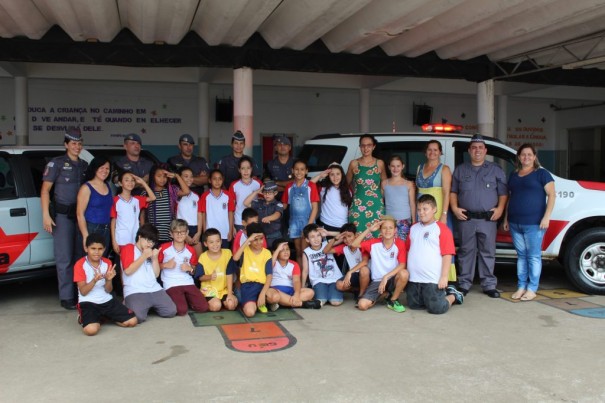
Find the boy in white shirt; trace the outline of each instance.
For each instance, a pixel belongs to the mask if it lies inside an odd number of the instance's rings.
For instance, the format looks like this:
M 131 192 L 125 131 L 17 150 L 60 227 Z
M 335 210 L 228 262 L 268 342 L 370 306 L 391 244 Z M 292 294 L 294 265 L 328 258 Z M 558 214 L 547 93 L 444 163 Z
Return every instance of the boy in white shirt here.
M 367 289 L 358 301 L 358 308 L 363 311 L 371 308 L 382 295 L 386 293 L 386 307 L 394 311 L 400 313 L 405 311 L 405 307 L 398 301 L 399 297 L 406 285 L 409 277 L 406 267 L 407 250 L 404 242 L 396 236 L 396 220 L 390 216 L 383 216 L 381 221 L 378 221 L 357 236 L 351 245 L 353 247 L 359 247 L 363 253 L 369 254 L 372 262 L 371 275 L 371 282 Z M 380 238 L 365 240 L 369 233 L 380 229 Z
M 370 282 L 370 268 L 369 255 L 363 254 L 359 248 L 353 248 L 351 244 L 355 238 L 356 230 L 355 224 L 347 223 L 342 226 L 339 234 L 335 237 L 329 240 L 324 250 L 324 253 L 332 253 L 337 256 L 344 255 L 345 258 L 344 263 L 348 270 L 343 270 L 345 273 L 345 277 L 338 281 L 336 285 L 337 289 L 343 292 L 350 291 L 354 293 L 356 302 L 364 294 Z
M 105 250 L 104 238 L 101 234 L 91 233 L 86 240 L 87 256 L 77 261 L 74 266 L 74 281 L 77 285 L 79 296 L 79 302 L 77 306 L 79 313 L 79 321 L 82 326 L 84 334 L 91 336 L 97 334 L 100 329 L 102 316 L 107 317 L 121 327 L 134 327 L 138 323 L 135 314 L 112 296 L 112 279 L 116 276 L 115 267 L 108 259 L 102 257 Z
M 452 257 L 455 253 L 453 236 L 446 224 L 435 220 L 434 216 L 437 210 L 437 205 L 433 196 L 428 194 L 420 197 L 417 203 L 417 210 L 419 221 L 411 227 L 409 235 L 406 242 L 408 247 L 408 262 L 409 280 L 406 290 L 408 306 L 412 309 L 424 309 L 433 314 L 442 314 L 448 311 L 453 304 L 463 304 L 464 294 L 452 286 L 448 286 L 448 278 Z
M 160 273 L 160 265 L 158 260 L 159 250 L 154 246 L 159 237 L 158 231 L 151 223 L 145 223 L 138 229 L 136 236 L 136 243 L 125 245 L 121 250 L 121 262 L 123 270 L 123 288 L 126 306 L 135 312 L 138 322 L 142 323 L 146 320 L 149 310 L 153 307 L 160 317 L 174 317 L 177 311 L 174 303 L 156 280 Z
M 322 239 L 328 235 L 327 231 L 316 224 L 308 224 L 303 229 L 302 235 L 309 246 L 303 250 L 302 266 L 302 285 L 304 286 L 308 277 L 315 294 L 315 298 L 320 301 L 322 306 L 328 302 L 334 306 L 340 306 L 343 302 L 343 293 L 337 289 L 336 284 L 343 276 L 332 254 L 327 254 L 323 251 L 328 243 Z
M 197 259 L 195 251 L 191 246 L 186 244 L 185 240 L 188 232 L 188 226 L 186 221 L 180 219 L 172 220 L 170 231 L 173 241 L 165 243 L 160 247 L 160 251 L 158 257 L 160 263 L 162 284 L 167 293 L 175 304 L 178 316 L 182 316 L 186 314 L 189 308 L 196 312 L 202 313 L 208 311 L 208 303 L 198 287 L 195 286 L 193 276 L 194 270 L 197 264 Z

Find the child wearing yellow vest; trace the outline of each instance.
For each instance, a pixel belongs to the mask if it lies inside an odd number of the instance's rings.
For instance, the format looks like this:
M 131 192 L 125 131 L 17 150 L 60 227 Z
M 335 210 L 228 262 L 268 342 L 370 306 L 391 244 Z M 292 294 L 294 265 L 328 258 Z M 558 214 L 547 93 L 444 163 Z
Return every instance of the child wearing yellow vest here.
M 194 277 L 199 280 L 201 284 L 200 289 L 202 293 L 206 298 L 208 302 L 210 311 L 215 312 L 220 311 L 222 307 L 231 311 L 235 310 L 238 304 L 238 300 L 233 292 L 233 276 L 235 272 L 235 264 L 232 259 L 232 252 L 228 249 L 222 249 L 222 237 L 220 231 L 214 228 L 209 228 L 204 233 L 202 239 L 207 250 L 200 255 Z
M 237 262 L 242 261 L 240 272 L 240 279 L 241 285 L 240 292 L 242 309 L 246 317 L 253 317 L 257 309 L 263 313 L 269 312 L 266 306 L 266 294 L 271 284 L 272 278 L 272 265 L 266 263 L 272 259 L 271 251 L 263 247 L 264 237 L 262 226 L 257 223 L 247 225 L 246 230 L 248 237 L 244 243 L 233 256 L 233 260 Z

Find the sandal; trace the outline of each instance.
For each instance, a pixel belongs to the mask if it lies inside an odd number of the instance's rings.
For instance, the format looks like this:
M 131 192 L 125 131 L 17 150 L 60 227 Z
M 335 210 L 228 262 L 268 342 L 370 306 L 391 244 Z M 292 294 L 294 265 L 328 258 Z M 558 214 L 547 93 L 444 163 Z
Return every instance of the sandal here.
M 511 298 L 515 300 L 517 300 L 521 299 L 526 292 L 526 290 L 521 288 L 519 288 L 516 292 L 511 295 Z
M 531 291 L 527 291 L 520 299 L 523 301 L 530 301 L 534 299 L 537 295 L 535 292 Z

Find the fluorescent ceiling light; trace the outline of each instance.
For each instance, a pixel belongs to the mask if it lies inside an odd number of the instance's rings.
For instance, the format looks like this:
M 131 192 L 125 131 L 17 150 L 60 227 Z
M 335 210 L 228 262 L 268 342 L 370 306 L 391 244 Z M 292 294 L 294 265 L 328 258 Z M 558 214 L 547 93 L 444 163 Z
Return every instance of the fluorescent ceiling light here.
M 601 56 L 601 57 L 583 60 L 562 65 L 563 70 L 564 69 L 574 69 L 592 65 L 600 64 L 601 63 L 605 63 L 605 56 Z

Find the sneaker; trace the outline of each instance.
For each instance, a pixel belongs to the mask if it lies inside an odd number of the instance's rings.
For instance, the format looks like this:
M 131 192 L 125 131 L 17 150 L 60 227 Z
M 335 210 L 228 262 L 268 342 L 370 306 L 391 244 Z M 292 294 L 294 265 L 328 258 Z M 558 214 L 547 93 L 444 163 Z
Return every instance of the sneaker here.
M 455 298 L 455 304 L 459 305 L 463 303 L 464 297 L 464 293 L 458 290 L 453 286 L 448 286 L 446 289 L 446 295 L 453 295 Z
M 387 300 L 386 307 L 387 305 L 387 308 L 399 313 L 403 312 L 405 311 L 405 307 L 397 300 Z
M 321 303 L 319 300 L 313 299 L 312 300 L 303 302 L 302 307 L 302 308 L 307 309 L 321 309 Z
M 280 307 L 278 303 L 273 303 L 269 305 L 269 311 L 274 312 L 280 308 L 278 307 Z
M 267 305 L 260 305 L 262 306 L 258 306 L 258 308 L 257 308 L 259 312 L 263 313 L 267 313 L 268 311 L 267 307 L 265 306 Z

